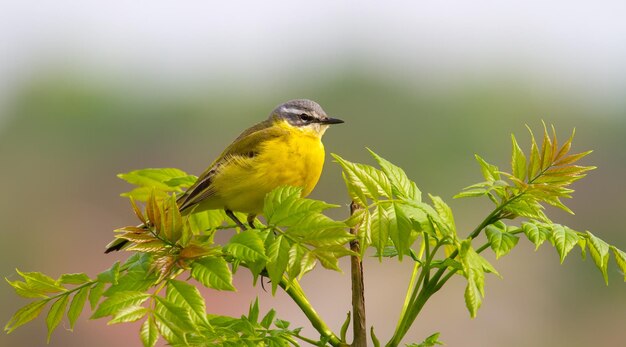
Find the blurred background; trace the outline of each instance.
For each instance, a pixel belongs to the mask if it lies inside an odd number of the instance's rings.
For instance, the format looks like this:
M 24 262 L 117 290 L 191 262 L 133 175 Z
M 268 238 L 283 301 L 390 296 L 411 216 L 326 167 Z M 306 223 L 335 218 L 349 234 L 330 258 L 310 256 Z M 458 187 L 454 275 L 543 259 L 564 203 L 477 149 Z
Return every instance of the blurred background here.
M 187 2 L 59 2 L 3 1 L 0 5 L 0 212 L 0 275 L 15 281 L 15 270 L 41 271 L 55 277 L 65 272 L 85 272 L 93 276 L 127 254 L 102 254 L 114 228 L 135 223 L 129 205 L 119 194 L 131 188 L 114 175 L 144 167 L 176 167 L 198 175 L 242 129 L 264 119 L 277 104 L 296 97 L 317 100 L 329 114 L 346 120 L 346 124 L 332 128 L 325 137 L 326 149 L 350 160 L 371 163 L 366 146 L 404 168 L 424 192 L 442 196 L 454 209 L 459 233 L 464 237 L 489 211 L 489 204 L 479 200 L 451 200 L 461 188 L 482 180 L 473 153 L 508 169 L 511 132 L 528 148 L 527 124 L 539 133 L 542 120 L 554 124 L 563 141 L 575 127 L 574 151 L 595 150 L 583 163 L 600 167 L 577 185 L 574 200 L 565 202 L 577 213 L 575 217 L 550 209 L 551 218 L 576 230 L 587 230 L 626 250 L 622 213 L 626 206 L 626 5 L 623 1 L 425 2 L 324 1 L 291 3 L 274 1 L 233 3 Z M 511 254 L 493 263 L 505 279 L 488 276 L 484 303 L 476 319 L 470 319 L 463 302 L 464 279 L 456 278 L 428 303 L 405 342 L 418 342 L 438 330 L 447 346 L 615 346 L 623 344 L 626 315 L 626 284 L 611 260 L 608 288 L 590 258 L 583 262 L 576 248 L 561 266 L 554 248 L 547 245 L 536 251 L 524 240 Z M 410 262 L 365 260 L 367 318 L 381 340 L 391 337 L 410 275 Z M 205 291 L 209 312 L 240 316 L 257 295 L 264 311 L 275 306 L 279 316 L 305 328 L 305 335 L 316 335 L 293 303 L 280 292 L 275 297 L 251 285 L 250 276 L 242 271 L 236 277 L 237 294 Z M 65 322 L 54 334 L 50 346 L 140 346 L 137 324 L 107 326 L 105 320 L 89 321 L 86 310 L 72 333 Z M 316 309 L 336 331 L 350 308 L 349 276 L 318 268 L 302 282 Z M 348 202 L 338 166 L 329 160 L 313 197 L 346 206 Z M 0 346 L 36 346 L 45 345 L 45 319 L 40 318 L 9 335 L 0 332 Z M 0 320 L 3 325 L 26 300 L 16 297 L 8 285 L 0 285 Z M 336 219 L 346 215 L 348 207 L 331 212 Z

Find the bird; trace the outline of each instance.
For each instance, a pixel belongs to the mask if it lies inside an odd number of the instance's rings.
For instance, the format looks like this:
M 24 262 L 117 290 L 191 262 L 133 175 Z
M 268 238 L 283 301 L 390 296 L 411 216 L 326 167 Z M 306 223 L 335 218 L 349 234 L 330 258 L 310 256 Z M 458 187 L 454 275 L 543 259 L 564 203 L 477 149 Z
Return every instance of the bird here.
M 330 125 L 345 123 L 341 119 L 329 117 L 318 103 L 307 99 L 294 99 L 279 105 L 272 111 L 267 119 L 245 130 L 225 149 L 184 193 L 177 198 L 177 205 L 182 216 L 203 211 L 221 209 L 242 229 L 248 229 L 233 213 L 240 212 L 247 214 L 247 225 L 253 229 L 256 216 L 262 213 L 266 194 L 281 186 L 293 186 L 302 188 L 301 196 L 305 197 L 311 193 L 320 178 L 325 160 L 325 152 L 322 137 Z M 118 239 L 107 245 L 105 253 L 122 249 L 129 241 L 122 239 Z

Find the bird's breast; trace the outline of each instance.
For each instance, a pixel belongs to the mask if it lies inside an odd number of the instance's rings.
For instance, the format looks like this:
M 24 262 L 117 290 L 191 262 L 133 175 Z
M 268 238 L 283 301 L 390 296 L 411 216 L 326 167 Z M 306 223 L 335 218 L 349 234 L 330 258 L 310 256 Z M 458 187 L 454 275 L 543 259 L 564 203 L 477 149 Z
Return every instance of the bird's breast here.
M 275 139 L 268 142 L 259 159 L 259 174 L 265 177 L 271 189 L 283 185 L 299 186 L 303 188 L 303 196 L 308 195 L 313 189 L 319 180 L 323 167 L 325 154 L 323 145 L 318 136 L 300 135 L 293 135 Z

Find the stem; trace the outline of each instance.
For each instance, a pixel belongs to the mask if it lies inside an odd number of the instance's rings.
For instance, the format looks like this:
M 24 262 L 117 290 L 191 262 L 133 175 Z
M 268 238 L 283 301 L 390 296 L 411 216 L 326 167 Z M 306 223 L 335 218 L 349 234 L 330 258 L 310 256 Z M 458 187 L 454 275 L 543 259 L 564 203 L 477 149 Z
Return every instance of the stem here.
M 314 309 L 308 300 L 299 284 L 296 280 L 289 281 L 284 275 L 279 284 L 279 285 L 294 301 L 309 320 L 315 329 L 324 337 L 328 338 L 330 344 L 335 347 L 343 347 L 348 346 L 340 341 L 340 340 L 331 330 L 321 318 L 318 313 Z
M 360 245 L 358 239 L 359 226 L 355 226 L 349 230 L 356 238 L 350 242 L 350 249 L 358 255 L 351 255 L 351 269 L 352 291 L 353 326 L 353 338 L 352 347 L 367 347 L 367 339 L 366 318 L 364 292 L 363 269 L 362 261 L 359 255 L 361 252 Z M 350 215 L 352 215 L 362 207 L 353 201 L 350 205 Z
M 457 270 L 452 270 L 447 274 L 445 278 L 441 279 L 448 268 L 442 267 L 430 278 L 430 265 L 440 245 L 439 242 L 431 253 L 427 243 L 426 248 L 426 260 L 420 274 L 417 284 L 414 288 L 407 309 L 402 312 L 400 320 L 393 335 L 391 340 L 387 343 L 386 347 L 394 347 L 398 346 L 412 324 L 428 299 L 439 290 L 452 276 Z M 504 207 L 521 196 L 523 192 L 511 198 L 495 208 L 469 235 L 468 238 L 473 239 L 477 237 L 487 225 L 491 224 L 500 219 L 500 214 Z M 459 254 L 457 249 L 446 258 L 453 259 Z M 487 248 L 488 244 L 482 247 L 481 251 Z M 429 242 L 425 234 L 425 242 Z

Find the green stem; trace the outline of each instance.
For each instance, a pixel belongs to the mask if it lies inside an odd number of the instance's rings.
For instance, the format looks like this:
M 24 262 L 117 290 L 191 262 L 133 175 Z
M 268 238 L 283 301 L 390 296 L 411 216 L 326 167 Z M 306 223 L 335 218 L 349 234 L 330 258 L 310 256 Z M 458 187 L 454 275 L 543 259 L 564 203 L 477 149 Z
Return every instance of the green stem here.
M 315 329 L 324 337 L 328 338 L 328 342 L 335 347 L 343 347 L 347 346 L 338 338 L 326 324 L 312 306 L 306 297 L 298 282 L 294 280 L 289 281 L 284 275 L 279 284 L 280 287 L 284 289 L 287 294 L 291 297 L 309 320 Z

